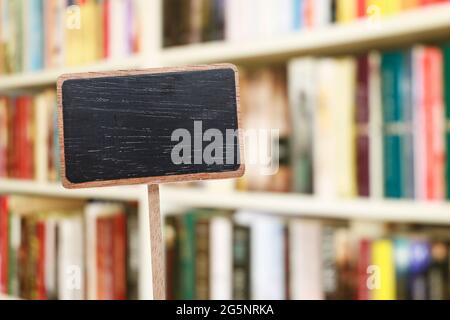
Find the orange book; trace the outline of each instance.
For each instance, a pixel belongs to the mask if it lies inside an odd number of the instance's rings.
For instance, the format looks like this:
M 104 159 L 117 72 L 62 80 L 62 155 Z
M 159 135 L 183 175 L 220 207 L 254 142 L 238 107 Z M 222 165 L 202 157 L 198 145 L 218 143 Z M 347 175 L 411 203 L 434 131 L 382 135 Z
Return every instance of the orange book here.
M 114 300 L 126 300 L 126 280 L 127 282 L 126 273 L 126 216 L 122 213 L 120 213 L 113 217 L 112 216 L 113 224 L 113 278 L 114 296 Z

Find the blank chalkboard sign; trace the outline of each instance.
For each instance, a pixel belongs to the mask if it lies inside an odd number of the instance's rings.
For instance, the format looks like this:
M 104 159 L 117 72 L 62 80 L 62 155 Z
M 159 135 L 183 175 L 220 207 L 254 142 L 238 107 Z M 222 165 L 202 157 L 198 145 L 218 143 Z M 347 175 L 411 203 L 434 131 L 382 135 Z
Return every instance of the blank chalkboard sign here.
M 63 186 L 70 188 L 76 188 L 138 184 L 156 184 L 168 182 L 239 177 L 244 173 L 242 136 L 239 130 L 239 97 L 237 69 L 233 65 L 224 64 L 220 65 L 174 68 L 62 75 L 58 81 L 59 121 Z

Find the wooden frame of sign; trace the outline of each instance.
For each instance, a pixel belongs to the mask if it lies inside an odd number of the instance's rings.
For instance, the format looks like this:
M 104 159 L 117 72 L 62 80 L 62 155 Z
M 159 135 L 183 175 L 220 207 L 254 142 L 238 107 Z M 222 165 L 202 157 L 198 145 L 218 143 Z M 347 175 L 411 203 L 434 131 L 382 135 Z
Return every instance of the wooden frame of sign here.
M 105 72 L 69 74 L 61 76 L 57 81 L 58 119 L 62 185 L 69 189 L 144 184 L 148 184 L 152 265 L 153 293 L 155 299 L 165 299 L 164 252 L 159 202 L 159 183 L 201 180 L 236 178 L 244 175 L 244 143 L 241 126 L 238 68 L 230 64 L 211 65 Z M 164 124 L 168 112 L 181 123 L 190 123 L 195 118 L 204 117 L 213 126 L 230 124 L 238 130 L 237 143 L 232 147 L 237 149 L 236 162 L 233 166 L 202 167 L 191 172 L 188 166 L 181 167 L 184 171 L 178 172 L 173 166 L 166 171 L 162 170 L 160 163 L 149 164 L 150 168 L 145 168 L 146 164 L 141 153 L 136 157 L 138 164 L 127 162 L 126 156 L 133 157 L 133 148 L 124 147 L 124 143 L 139 145 L 147 143 L 156 127 L 154 136 L 159 135 L 167 140 Z M 133 130 L 133 120 L 141 130 L 149 124 L 142 124 L 142 117 L 148 117 L 156 125 L 143 131 L 140 136 L 129 134 Z M 143 154 L 149 158 L 160 149 L 160 143 L 151 142 L 151 153 Z M 108 154 L 107 150 L 114 150 L 117 159 L 110 159 L 102 154 Z M 121 176 L 116 176 L 123 166 L 132 168 Z M 108 164 L 118 167 L 108 171 Z M 123 136 L 117 134 L 117 129 L 125 132 Z M 121 158 L 123 153 L 118 148 L 124 148 L 125 159 Z M 168 145 L 160 151 L 167 154 Z M 112 139 L 109 130 L 115 130 Z M 155 171 L 163 174 L 146 174 Z M 132 101 L 137 96 L 142 100 Z M 101 178 L 104 171 L 107 178 Z M 185 118 L 192 112 L 194 116 Z M 208 100 L 202 105 L 202 99 Z M 141 113 L 136 115 L 138 107 Z M 102 122 L 104 118 L 108 118 L 107 122 Z M 95 128 L 97 123 L 102 128 Z M 83 165 L 90 168 L 83 170 Z M 90 145 L 92 139 L 95 146 Z M 139 167 L 143 173 L 141 177 Z

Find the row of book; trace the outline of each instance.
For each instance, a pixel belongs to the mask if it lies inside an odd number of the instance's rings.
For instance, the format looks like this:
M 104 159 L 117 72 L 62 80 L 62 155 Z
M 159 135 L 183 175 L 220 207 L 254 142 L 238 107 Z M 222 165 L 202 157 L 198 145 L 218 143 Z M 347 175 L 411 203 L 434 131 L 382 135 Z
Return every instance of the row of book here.
M 164 45 L 169 46 L 218 40 L 241 41 L 271 37 L 303 29 L 318 28 L 335 23 L 347 23 L 359 19 L 368 18 L 375 21 L 386 16 L 393 16 L 403 11 L 439 3 L 447 2 L 447 0 L 249 0 L 245 1 L 237 0 L 164 0 Z
M 381 223 L 294 219 L 287 220 L 256 212 L 223 212 L 208 210 L 191 210 L 185 214 L 168 216 L 165 222 L 165 230 L 168 295 L 169 299 L 233 299 L 276 300 L 290 299 L 297 300 L 314 299 L 407 300 L 450 299 L 449 266 L 449 245 L 448 228 L 395 225 L 388 226 Z
M 356 57 L 330 58 L 319 59 L 303 58 L 291 61 L 289 65 L 289 92 L 294 131 L 292 162 L 295 190 L 322 196 L 341 196 L 345 197 L 366 196 L 397 198 L 412 198 L 424 200 L 443 200 L 447 197 L 450 186 L 450 163 L 447 154 L 450 149 L 450 137 L 448 122 L 450 115 L 450 45 L 437 46 L 418 46 L 408 49 L 369 54 Z
M 45 68 L 52 68 L 81 65 L 104 59 L 117 58 L 123 58 L 131 55 L 139 50 L 139 23 L 140 1 L 134 0 L 0 0 L 0 74 L 38 71 Z
M 56 105 L 56 93 L 54 89 L 50 89 L 35 94 L 0 97 L 0 177 L 35 180 L 42 182 L 59 180 L 59 152 Z
M 137 215 L 136 205 L 99 202 L 86 202 L 2 195 L 0 199 L 0 293 L 20 298 L 38 300 L 79 300 L 84 299 L 97 300 L 110 300 L 137 299 L 138 252 L 137 241 Z

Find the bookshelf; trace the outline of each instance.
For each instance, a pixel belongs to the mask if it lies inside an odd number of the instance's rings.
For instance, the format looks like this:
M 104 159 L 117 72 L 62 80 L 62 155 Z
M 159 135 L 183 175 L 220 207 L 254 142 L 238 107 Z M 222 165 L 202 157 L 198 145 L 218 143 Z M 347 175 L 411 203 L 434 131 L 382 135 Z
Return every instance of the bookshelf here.
M 391 18 L 385 18 L 380 26 L 373 25 L 367 19 L 344 25 L 335 25 L 309 31 L 303 31 L 280 37 L 245 43 L 219 42 L 206 43 L 168 48 L 161 48 L 162 31 L 161 22 L 162 0 L 142 1 L 146 8 L 141 12 L 143 24 L 141 53 L 135 56 L 119 60 L 110 60 L 83 66 L 3 76 L 0 79 L 0 93 L 54 85 L 59 75 L 65 73 L 153 67 L 222 62 L 232 62 L 242 64 L 251 64 L 270 61 L 281 61 L 304 55 L 332 55 L 358 52 L 363 50 L 401 45 L 419 41 L 432 41 L 450 37 L 450 4 L 443 4 L 403 13 Z M 339 219 L 378 220 L 394 222 L 411 222 L 427 224 L 450 224 L 450 204 L 412 201 L 394 201 L 379 199 L 323 199 L 315 197 L 288 194 L 234 192 L 224 193 L 219 196 L 215 193 L 194 188 L 179 188 L 171 186 L 163 186 L 161 191 L 162 213 L 166 213 L 174 208 L 190 207 L 232 209 L 247 209 L 285 216 L 314 217 Z M 140 299 L 151 299 L 151 273 L 147 194 L 145 187 L 128 187 L 78 190 L 65 190 L 58 184 L 0 179 L 0 193 L 8 193 L 67 198 L 135 201 L 139 203 L 140 247 Z M 0 296 L 0 300 L 8 297 Z
M 435 40 L 450 35 L 450 4 L 444 4 L 402 13 L 397 16 L 383 19 L 382 24 L 378 26 L 365 19 L 347 24 L 338 25 L 297 32 L 285 36 L 253 42 L 239 43 L 215 42 L 176 47 L 164 49 L 161 54 L 162 64 L 167 66 L 184 64 L 211 63 L 225 61 L 240 63 L 252 63 L 260 61 L 283 60 L 304 55 L 330 55 L 352 53 L 369 49 L 403 45 L 411 42 Z
M 362 20 L 344 25 L 333 25 L 328 27 L 296 32 L 286 36 L 245 43 L 229 43 L 225 41 L 220 41 L 167 48 L 161 48 L 154 44 L 161 37 L 156 34 L 161 31 L 161 27 L 154 22 L 146 22 L 148 35 L 144 35 L 143 50 L 141 54 L 120 60 L 110 60 L 84 66 L 67 68 L 4 76 L 0 80 L 0 91 L 13 90 L 43 86 L 55 83 L 58 76 L 65 73 L 140 68 L 153 66 L 158 67 L 219 62 L 250 63 L 274 60 L 282 61 L 290 58 L 304 55 L 345 54 L 375 48 L 404 45 L 413 42 L 438 40 L 450 36 L 450 4 L 441 4 L 402 13 L 395 17 L 383 19 L 381 27 L 376 27 L 367 20 Z M 160 6 L 156 0 L 153 5 L 157 11 Z M 152 28 L 150 33 L 148 28 Z

